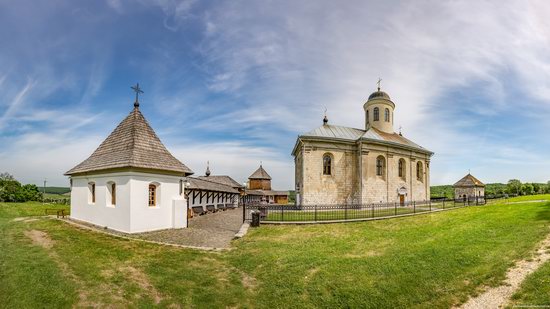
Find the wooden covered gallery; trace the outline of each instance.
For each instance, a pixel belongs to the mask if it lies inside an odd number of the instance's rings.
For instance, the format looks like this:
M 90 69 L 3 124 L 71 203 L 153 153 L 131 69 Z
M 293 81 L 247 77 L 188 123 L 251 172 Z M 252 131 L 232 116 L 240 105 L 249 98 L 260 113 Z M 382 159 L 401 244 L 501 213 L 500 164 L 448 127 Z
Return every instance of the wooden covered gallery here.
M 186 194 L 188 201 L 189 209 L 188 211 L 189 217 L 196 215 L 204 214 L 208 212 L 215 212 L 221 210 L 233 209 L 238 207 L 241 186 L 229 176 L 204 176 L 200 177 L 191 177 L 187 178 L 188 182 L 188 186 L 186 188 Z

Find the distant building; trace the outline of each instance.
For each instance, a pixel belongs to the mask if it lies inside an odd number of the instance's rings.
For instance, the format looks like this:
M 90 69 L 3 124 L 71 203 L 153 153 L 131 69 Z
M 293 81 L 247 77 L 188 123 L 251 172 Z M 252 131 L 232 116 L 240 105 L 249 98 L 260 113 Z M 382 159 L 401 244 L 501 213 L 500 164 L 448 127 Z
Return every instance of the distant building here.
M 454 189 L 454 193 L 455 199 L 464 199 L 473 200 L 485 197 L 485 184 L 469 173 L 453 185 Z
M 298 137 L 292 154 L 295 158 L 295 179 L 297 203 L 302 205 L 327 204 L 355 204 L 397 202 L 402 203 L 430 199 L 430 159 L 433 153 L 399 134 L 394 131 L 394 104 L 388 94 L 379 90 L 371 94 L 363 106 L 365 114 L 365 129 L 360 129 L 334 125 L 330 125 L 325 115 L 323 125 Z
M 140 111 L 137 95 L 133 110 L 114 130 L 89 157 L 66 173 L 71 178 L 71 218 L 91 223 L 100 226 L 127 233 L 134 233 L 171 228 L 182 228 L 187 226 L 187 204 L 183 194 L 186 177 L 194 173 L 189 168 L 177 159 L 167 150 Z M 135 91 L 139 92 L 138 85 Z
M 247 203 L 254 203 L 277 204 L 288 204 L 288 191 L 280 191 L 272 190 L 271 183 L 271 177 L 264 169 L 262 165 L 260 166 L 253 174 L 249 176 L 248 181 L 248 187 L 246 191 L 245 199 Z

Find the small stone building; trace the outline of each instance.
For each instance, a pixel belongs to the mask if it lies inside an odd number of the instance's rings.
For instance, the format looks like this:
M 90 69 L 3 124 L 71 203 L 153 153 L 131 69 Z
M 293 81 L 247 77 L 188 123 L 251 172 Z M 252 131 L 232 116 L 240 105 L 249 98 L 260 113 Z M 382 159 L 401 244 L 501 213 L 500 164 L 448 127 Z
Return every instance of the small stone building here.
M 253 174 L 249 176 L 248 187 L 246 191 L 246 196 L 245 198 L 247 203 L 256 203 L 279 204 L 288 204 L 288 191 L 280 191 L 272 190 L 271 183 L 271 177 L 265 170 L 261 164 L 260 166 Z
M 453 185 L 454 189 L 454 193 L 455 199 L 460 199 L 475 200 L 480 198 L 484 198 L 485 194 L 485 184 L 469 173 Z

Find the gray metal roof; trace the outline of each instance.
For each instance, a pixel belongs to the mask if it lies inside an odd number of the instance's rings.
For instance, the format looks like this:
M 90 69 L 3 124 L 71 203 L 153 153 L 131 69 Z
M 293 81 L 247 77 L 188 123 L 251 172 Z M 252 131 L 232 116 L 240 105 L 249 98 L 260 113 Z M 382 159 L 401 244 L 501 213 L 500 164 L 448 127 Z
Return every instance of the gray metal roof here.
M 345 141 L 354 142 L 360 139 L 364 139 L 376 141 L 389 144 L 401 145 L 414 148 L 426 152 L 430 152 L 430 151 L 404 137 L 396 133 L 386 133 L 372 127 L 367 130 L 326 124 L 300 136 L 300 138 L 320 138 L 344 140 Z

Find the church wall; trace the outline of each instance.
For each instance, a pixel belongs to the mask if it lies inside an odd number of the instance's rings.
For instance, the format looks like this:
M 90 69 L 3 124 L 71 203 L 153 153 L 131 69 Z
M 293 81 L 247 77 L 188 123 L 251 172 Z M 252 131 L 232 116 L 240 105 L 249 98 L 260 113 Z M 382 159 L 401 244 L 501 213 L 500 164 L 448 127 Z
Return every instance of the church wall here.
M 105 227 L 115 230 L 126 232 L 130 232 L 130 177 L 113 174 L 103 174 L 105 175 L 82 176 L 72 177 L 71 204 L 71 218 L 82 221 L 88 222 L 98 226 Z M 116 185 L 116 205 L 112 206 L 106 183 L 114 182 Z M 94 204 L 91 202 L 89 186 L 91 182 L 95 183 L 96 200 Z
M 334 147 L 323 147 L 323 143 L 312 146 L 306 146 L 302 155 L 303 173 L 303 182 L 299 182 L 302 187 L 301 198 L 304 205 L 329 204 L 358 203 L 357 188 L 358 179 L 357 176 L 357 167 L 356 152 L 352 146 L 347 149 L 342 150 Z M 327 153 L 332 154 L 332 175 L 323 175 L 323 156 Z
M 465 195 L 470 198 L 478 196 L 483 196 L 485 195 L 484 191 L 484 187 L 455 187 L 454 190 L 455 194 L 454 192 L 455 199 L 459 199 L 463 197 Z
M 425 169 L 426 168 L 425 161 L 419 157 L 420 155 L 409 150 L 374 144 L 363 144 L 363 148 L 362 163 L 363 167 L 362 172 L 363 178 L 362 203 L 394 203 L 400 201 L 399 191 L 402 187 L 406 193 L 404 198 L 405 202 L 424 200 L 429 196 L 429 176 L 426 178 L 429 172 L 424 169 L 425 181 L 421 182 L 416 179 L 416 164 L 417 160 L 422 160 Z M 376 160 L 378 156 L 383 156 L 386 161 L 386 169 L 383 177 L 376 175 Z M 398 166 L 400 159 L 403 159 L 405 163 L 404 179 L 399 177 Z
M 132 205 L 130 215 L 130 232 L 133 233 L 163 229 L 173 228 L 175 223 L 184 221 L 184 227 L 187 226 L 187 204 L 183 195 L 179 194 L 181 177 L 151 174 L 137 174 L 130 179 L 131 187 L 131 203 Z M 149 193 L 148 189 L 150 183 L 157 184 L 157 206 L 151 208 L 148 204 Z

